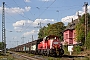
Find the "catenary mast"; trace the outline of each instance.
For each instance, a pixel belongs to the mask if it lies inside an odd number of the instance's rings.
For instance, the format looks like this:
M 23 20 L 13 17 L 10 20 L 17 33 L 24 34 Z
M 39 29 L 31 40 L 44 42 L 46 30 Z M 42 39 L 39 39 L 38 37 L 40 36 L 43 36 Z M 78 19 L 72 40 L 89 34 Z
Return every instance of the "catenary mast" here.
M 3 2 L 2 13 L 2 37 L 3 49 L 2 50 L 4 55 L 6 55 L 6 42 L 5 29 L 5 6 L 4 8 L 5 2 Z
M 88 3 L 86 2 L 84 2 L 85 10 L 85 42 L 86 40 L 88 29 L 88 22 L 87 17 L 88 19 L 87 14 L 87 7 Z

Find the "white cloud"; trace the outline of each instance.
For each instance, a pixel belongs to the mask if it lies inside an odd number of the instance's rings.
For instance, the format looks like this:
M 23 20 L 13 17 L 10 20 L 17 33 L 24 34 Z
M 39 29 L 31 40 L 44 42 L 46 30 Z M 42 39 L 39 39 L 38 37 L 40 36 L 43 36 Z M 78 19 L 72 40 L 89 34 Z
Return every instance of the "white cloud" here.
M 36 39 L 38 38 L 38 34 L 40 27 L 40 25 L 37 24 L 41 22 L 41 26 L 43 27 L 43 26 L 47 26 L 48 23 L 52 23 L 50 24 L 55 23 L 57 22 L 53 19 L 36 19 L 35 21 L 27 20 L 21 20 L 14 23 L 13 22 L 13 26 L 15 30 L 15 31 L 19 31 L 23 33 L 22 36 L 24 36 L 28 38 L 29 38 L 33 35 L 35 40 Z M 37 27 L 38 27 L 38 28 L 37 29 Z
M 30 2 L 30 0 L 23 0 L 26 2 Z
M 18 7 L 13 7 L 11 8 L 5 8 L 5 12 L 6 12 L 10 14 L 23 14 L 24 12 L 28 12 L 29 11 L 31 7 L 25 7 L 25 9 Z M 2 7 L 0 7 L 0 14 L 2 11 Z
M 33 30 L 29 32 L 26 32 L 22 35 L 24 36 L 33 35 L 39 32 L 35 30 Z
M 48 24 L 46 23 L 54 23 L 56 21 L 53 19 L 37 19 L 33 22 L 36 23 L 40 23 L 40 22 Z
M 79 11 L 75 13 L 77 14 L 75 15 L 78 15 L 77 13 L 79 12 L 80 13 L 78 14 L 82 16 L 85 12 L 83 11 Z
M 27 20 L 21 20 L 19 21 L 15 22 L 17 23 L 13 23 L 14 29 L 17 31 L 21 31 L 26 28 L 29 27 L 33 27 L 33 21 Z
M 28 11 L 32 8 L 30 7 L 25 7 L 25 10 Z
M 88 7 L 88 11 L 90 14 L 90 4 Z
M 23 14 L 23 13 L 25 10 L 21 8 L 17 7 L 13 7 L 15 8 L 5 8 L 6 12 L 12 14 Z
M 26 24 L 32 24 L 33 22 L 34 21 L 26 20 L 21 20 L 19 21 L 15 22 L 17 23 L 13 23 L 13 26 L 17 27 L 22 26 Z
M 53 19 L 36 19 L 35 21 L 27 20 L 21 20 L 14 23 L 13 24 L 15 30 L 18 31 L 16 30 L 20 31 L 24 29 L 31 30 L 35 27 L 40 26 L 37 24 L 41 22 L 41 25 L 44 26 L 45 26 L 49 23 L 52 23 L 50 24 L 57 22 Z
M 67 16 L 61 19 L 62 22 L 66 24 L 65 25 L 69 22 L 71 22 L 73 17 L 74 20 L 78 18 L 77 13 L 77 11 L 75 15 Z M 85 12 L 85 7 L 82 7 L 82 11 L 78 11 L 79 13 L 79 15 L 83 15 Z M 88 8 L 88 13 L 90 13 L 90 5 L 86 8 Z
M 61 19 L 62 22 L 71 22 L 73 17 L 74 20 L 78 18 L 78 17 L 74 15 L 72 16 L 67 16 Z

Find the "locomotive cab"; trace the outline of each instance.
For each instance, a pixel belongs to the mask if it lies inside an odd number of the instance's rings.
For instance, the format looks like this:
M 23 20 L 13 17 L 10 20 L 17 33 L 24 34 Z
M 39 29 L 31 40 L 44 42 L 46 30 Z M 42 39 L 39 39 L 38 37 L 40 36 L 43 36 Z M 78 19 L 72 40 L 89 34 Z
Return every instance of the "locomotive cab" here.
M 55 38 L 52 43 L 52 51 L 55 55 L 56 56 L 62 56 L 64 53 L 64 49 L 63 51 L 62 45 L 60 41 L 60 40 Z
M 56 49 L 54 48 L 60 48 L 61 50 L 61 44 L 59 40 L 60 39 L 54 39 L 52 43 L 52 48 Z

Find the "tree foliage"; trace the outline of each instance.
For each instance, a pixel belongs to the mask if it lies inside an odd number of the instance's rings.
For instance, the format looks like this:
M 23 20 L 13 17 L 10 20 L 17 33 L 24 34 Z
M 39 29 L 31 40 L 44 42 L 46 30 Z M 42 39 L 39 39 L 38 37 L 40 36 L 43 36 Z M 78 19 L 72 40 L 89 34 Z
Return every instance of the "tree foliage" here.
M 4 48 L 2 47 L 4 47 L 2 42 L 0 42 L 0 50 Z
M 42 38 L 49 35 L 55 35 L 60 37 L 61 40 L 63 37 L 63 31 L 65 28 L 64 24 L 61 22 L 56 22 L 58 23 L 50 24 L 51 23 L 47 24 L 47 27 L 43 26 L 45 27 L 41 28 L 39 33 L 38 34 L 38 38 Z
M 83 15 L 79 18 L 79 21 L 75 28 L 76 32 L 76 39 L 77 41 L 82 43 L 84 46 L 85 40 L 85 14 Z M 88 13 L 87 12 L 88 25 L 88 29 L 90 30 L 90 14 Z
M 87 15 L 88 19 L 88 29 L 90 32 L 90 14 L 87 14 L 88 16 Z
M 76 38 L 77 42 L 82 42 L 80 43 L 84 44 L 85 38 L 85 31 L 84 33 L 85 30 L 84 25 L 80 23 L 79 22 L 76 26 L 75 31 L 76 29 Z
M 88 21 L 88 28 L 87 37 L 85 43 L 85 47 L 86 45 L 87 49 L 90 49 L 90 14 L 88 13 L 87 15 L 88 19 L 87 17 Z
M 85 46 L 88 48 L 86 49 L 90 49 L 90 30 L 87 35 L 87 39 L 85 43 Z

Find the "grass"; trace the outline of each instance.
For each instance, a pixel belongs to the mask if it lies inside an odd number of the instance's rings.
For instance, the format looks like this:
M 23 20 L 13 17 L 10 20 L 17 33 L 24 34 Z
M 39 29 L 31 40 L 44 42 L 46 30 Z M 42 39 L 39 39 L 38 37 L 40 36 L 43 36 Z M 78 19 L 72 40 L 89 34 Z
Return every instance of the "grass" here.
M 0 60 L 14 60 L 16 59 L 10 56 L 0 56 Z
M 16 60 L 16 58 L 14 58 L 11 54 L 7 53 L 5 54 L 7 55 L 0 55 L 0 60 Z
M 87 54 L 85 57 L 73 57 L 71 58 L 67 56 L 67 57 L 57 57 L 55 58 L 55 57 L 47 57 L 47 56 L 43 56 L 42 58 L 45 58 L 46 60 L 71 60 L 74 59 L 74 60 L 90 60 L 90 50 L 89 51 L 83 51 L 79 53 L 80 55 Z M 14 57 L 11 54 L 8 53 L 8 56 L 0 56 L 0 60 L 2 60 L 2 58 L 6 58 L 7 60 L 19 60 Z M 17 53 L 22 54 L 32 57 L 34 56 L 34 54 L 28 54 L 28 53 L 20 53 L 20 52 Z M 77 55 L 75 51 L 73 55 L 78 56 L 78 54 Z M 23 60 L 22 58 L 21 60 Z M 88 54 L 87 53 L 88 53 Z M 5 60 L 5 59 L 4 59 Z M 20 59 L 19 59 L 20 60 Z M 25 60 L 25 59 L 24 59 Z
M 61 58 L 60 58 L 48 57 L 48 59 L 46 60 L 61 60 Z

